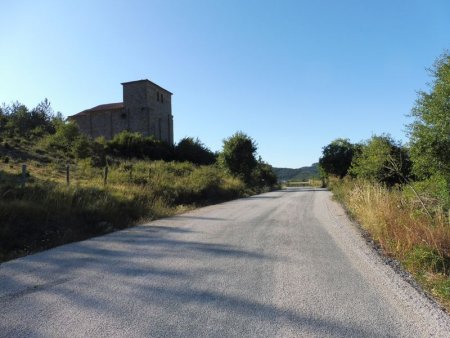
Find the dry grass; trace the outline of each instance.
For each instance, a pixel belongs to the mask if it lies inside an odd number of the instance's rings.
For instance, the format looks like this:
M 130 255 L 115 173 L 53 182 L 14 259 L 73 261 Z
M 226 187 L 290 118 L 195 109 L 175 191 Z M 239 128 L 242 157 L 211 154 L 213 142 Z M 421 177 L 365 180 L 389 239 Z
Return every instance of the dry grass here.
M 334 181 L 331 185 L 336 198 L 342 202 L 350 213 L 384 250 L 389 255 L 399 260 L 405 268 L 415 275 L 424 288 L 435 296 L 450 310 L 450 226 L 444 212 L 438 208 L 433 208 L 432 200 L 427 207 L 431 212 L 431 218 L 426 212 L 417 198 L 409 191 L 409 187 L 389 189 L 381 185 L 358 180 L 345 180 L 343 181 Z
M 87 160 L 71 164 L 70 185 L 66 184 L 65 162 L 53 162 L 46 164 L 35 161 L 27 161 L 28 177 L 25 187 L 21 187 L 20 182 L 21 162 L 12 162 L 0 165 L 0 261 L 9 259 L 62 244 L 87 238 L 108 232 L 148 220 L 170 215 L 200 206 L 227 200 L 257 192 L 248 190 L 243 182 L 226 174 L 220 169 L 214 166 L 198 166 L 188 163 L 174 163 L 159 161 L 136 161 L 124 163 L 117 162 L 109 167 L 108 182 L 104 185 L 104 169 L 92 167 Z

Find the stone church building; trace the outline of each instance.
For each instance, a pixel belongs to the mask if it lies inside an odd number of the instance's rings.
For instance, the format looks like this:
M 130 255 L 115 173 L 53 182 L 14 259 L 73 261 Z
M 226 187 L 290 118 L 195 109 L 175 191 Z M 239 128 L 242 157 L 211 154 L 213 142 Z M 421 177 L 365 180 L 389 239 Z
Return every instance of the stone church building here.
M 171 107 L 171 99 L 172 93 L 147 79 L 122 83 L 123 89 L 123 102 L 104 104 L 85 110 L 77 114 L 68 117 L 68 119 L 77 123 L 81 131 L 92 138 L 103 136 L 107 139 L 111 139 L 117 134 L 124 130 L 141 133 L 146 136 L 152 135 L 158 139 L 173 145 L 173 119 Z

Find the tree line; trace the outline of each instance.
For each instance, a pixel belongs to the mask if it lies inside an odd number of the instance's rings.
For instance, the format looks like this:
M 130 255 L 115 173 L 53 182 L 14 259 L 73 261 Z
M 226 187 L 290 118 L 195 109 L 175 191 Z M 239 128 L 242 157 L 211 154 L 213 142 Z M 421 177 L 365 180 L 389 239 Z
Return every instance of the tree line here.
M 433 80 L 428 91 L 419 91 L 417 99 L 411 113 L 413 120 L 407 127 L 409 139 L 408 143 L 402 144 L 386 134 L 376 135 L 367 140 L 360 143 L 351 143 L 348 139 L 342 138 L 336 139 L 323 148 L 322 156 L 319 161 L 322 176 L 326 178 L 331 175 L 342 179 L 346 177 L 363 179 L 384 184 L 390 188 L 397 185 L 412 184 L 423 187 L 424 191 L 436 197 L 440 204 L 445 210 L 449 210 L 450 204 L 450 56 L 448 52 L 440 56 L 429 71 Z
M 271 166 L 258 157 L 256 142 L 249 136 L 242 132 L 237 132 L 233 135 L 223 140 L 223 147 L 221 152 L 213 152 L 197 138 L 189 137 L 184 137 L 176 145 L 171 145 L 152 136 L 145 136 L 136 132 L 124 131 L 116 135 L 111 140 L 107 140 L 103 137 L 93 139 L 80 132 L 76 123 L 65 120 L 60 112 L 54 113 L 49 101 L 45 99 L 35 107 L 30 109 L 17 101 L 9 105 L 3 104 L 0 108 L 0 141 L 4 149 L 11 148 L 13 143 L 28 142 L 68 160 L 90 159 L 92 165 L 97 167 L 106 166 L 110 161 L 124 159 L 162 160 L 167 161 L 190 162 L 196 165 L 216 165 L 230 174 L 243 180 L 248 186 L 269 187 L 276 185 L 277 179 Z

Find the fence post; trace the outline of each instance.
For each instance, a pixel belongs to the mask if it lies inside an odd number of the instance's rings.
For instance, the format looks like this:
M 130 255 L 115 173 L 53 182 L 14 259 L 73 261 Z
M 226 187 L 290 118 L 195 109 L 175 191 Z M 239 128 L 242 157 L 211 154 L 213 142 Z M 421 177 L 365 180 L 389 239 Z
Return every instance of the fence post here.
M 105 166 L 104 171 L 104 184 L 106 187 L 107 183 L 108 171 L 108 166 Z
M 66 183 L 68 187 L 70 184 L 70 165 L 68 162 L 66 165 Z
M 26 183 L 26 178 L 27 168 L 26 164 L 22 164 L 22 168 L 21 183 L 22 188 L 24 188 Z

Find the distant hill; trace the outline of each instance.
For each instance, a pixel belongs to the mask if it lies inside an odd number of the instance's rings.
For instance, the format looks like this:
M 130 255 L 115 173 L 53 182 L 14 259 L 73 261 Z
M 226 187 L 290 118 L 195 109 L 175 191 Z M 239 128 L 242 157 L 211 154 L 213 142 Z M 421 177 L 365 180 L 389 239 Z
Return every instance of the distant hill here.
M 293 180 L 304 181 L 314 177 L 319 177 L 318 167 L 318 163 L 315 163 L 308 167 L 304 167 L 296 169 L 288 168 L 278 168 L 274 167 L 273 169 L 279 181 L 284 181 Z

